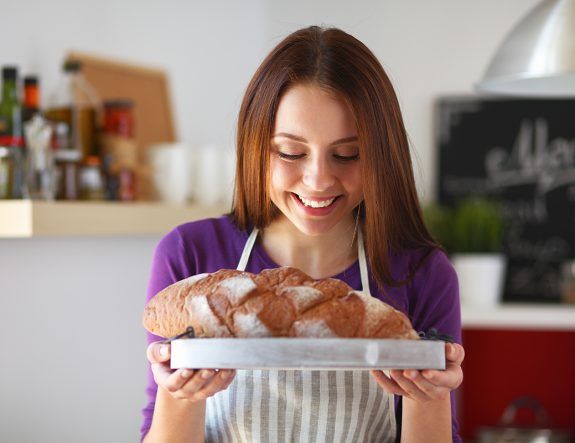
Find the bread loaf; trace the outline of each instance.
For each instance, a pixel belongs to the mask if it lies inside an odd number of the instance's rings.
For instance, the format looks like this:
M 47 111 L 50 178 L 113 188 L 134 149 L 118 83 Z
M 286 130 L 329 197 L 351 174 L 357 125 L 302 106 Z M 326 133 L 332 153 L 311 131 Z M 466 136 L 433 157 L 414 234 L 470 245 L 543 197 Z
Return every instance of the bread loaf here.
M 300 270 L 288 266 L 263 271 L 257 275 L 247 272 L 232 270 L 221 270 L 214 273 L 197 275 L 175 283 L 161 291 L 151 299 L 145 308 L 143 322 L 146 329 L 152 333 L 164 337 L 174 337 L 192 326 L 198 337 L 319 337 L 392 338 L 418 338 L 407 317 L 399 311 L 371 296 L 354 290 L 345 283 L 336 279 L 315 280 Z

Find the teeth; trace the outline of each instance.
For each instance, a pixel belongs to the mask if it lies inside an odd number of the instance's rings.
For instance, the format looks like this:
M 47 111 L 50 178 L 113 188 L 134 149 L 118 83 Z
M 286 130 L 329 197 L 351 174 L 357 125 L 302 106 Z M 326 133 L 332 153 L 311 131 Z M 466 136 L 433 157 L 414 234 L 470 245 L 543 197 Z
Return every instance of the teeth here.
M 303 197 L 298 195 L 299 198 L 305 206 L 307 206 L 315 208 L 321 208 L 326 207 L 332 204 L 335 199 L 336 198 L 332 198 L 327 200 L 317 201 L 313 200 L 309 200 Z

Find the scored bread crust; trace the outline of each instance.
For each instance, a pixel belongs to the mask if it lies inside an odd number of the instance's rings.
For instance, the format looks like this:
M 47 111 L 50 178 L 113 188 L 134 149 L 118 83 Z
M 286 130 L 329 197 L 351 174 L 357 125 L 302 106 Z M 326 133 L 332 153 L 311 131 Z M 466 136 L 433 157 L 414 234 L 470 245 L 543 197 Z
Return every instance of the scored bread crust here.
M 290 267 L 263 270 L 258 275 L 247 272 L 225 269 L 209 274 L 199 274 L 172 284 L 154 296 L 144 308 L 143 325 L 149 332 L 162 337 L 173 337 L 185 331 L 187 327 L 192 326 L 197 337 L 329 337 L 419 339 L 406 315 L 387 304 L 363 292 L 355 291 L 343 281 L 331 278 L 316 280 L 300 270 Z

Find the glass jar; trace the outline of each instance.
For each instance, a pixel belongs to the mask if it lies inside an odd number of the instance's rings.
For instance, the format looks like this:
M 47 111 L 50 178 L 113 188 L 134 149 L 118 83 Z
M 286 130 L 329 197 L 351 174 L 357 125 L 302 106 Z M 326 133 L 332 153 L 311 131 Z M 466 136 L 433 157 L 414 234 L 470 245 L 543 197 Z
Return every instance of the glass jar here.
M 104 102 L 104 132 L 107 134 L 112 134 L 126 138 L 133 138 L 134 132 L 134 122 L 132 110 L 133 108 L 133 101 L 126 99 L 122 100 L 110 100 Z
M 11 150 L 8 147 L 0 146 L 0 199 L 10 199 L 12 196 L 12 189 L 13 173 L 14 161 Z
M 80 196 L 82 200 L 105 200 L 105 185 L 101 167 L 101 159 L 97 156 L 88 156 L 82 165 L 80 171 Z
M 68 149 L 64 149 L 55 152 L 56 178 L 57 182 L 56 191 L 56 199 L 65 200 L 76 200 L 80 199 L 79 184 L 80 160 L 82 155 L 79 150 Z
M 106 177 L 107 198 L 111 200 L 132 201 L 136 199 L 135 173 L 137 166 L 137 147 L 134 137 L 133 101 L 126 99 L 104 101 L 104 123 L 101 141 L 105 179 Z

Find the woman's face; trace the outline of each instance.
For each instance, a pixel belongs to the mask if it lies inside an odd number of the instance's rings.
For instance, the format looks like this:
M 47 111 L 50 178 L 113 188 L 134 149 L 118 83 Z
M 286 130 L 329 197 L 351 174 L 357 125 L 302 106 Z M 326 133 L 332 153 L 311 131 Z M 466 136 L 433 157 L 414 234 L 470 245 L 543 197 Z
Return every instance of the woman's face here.
M 296 85 L 285 93 L 279 104 L 271 142 L 270 169 L 270 191 L 271 199 L 281 212 L 286 217 L 302 232 L 309 235 L 317 235 L 326 233 L 339 224 L 353 222 L 353 210 L 363 199 L 361 179 L 361 163 L 356 129 L 352 113 L 343 102 L 314 85 Z

